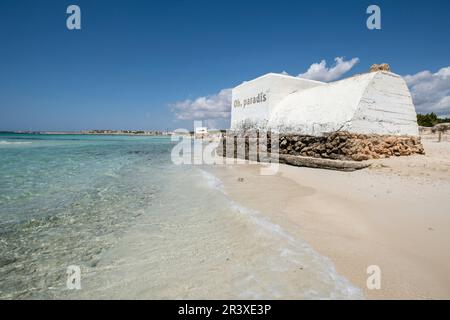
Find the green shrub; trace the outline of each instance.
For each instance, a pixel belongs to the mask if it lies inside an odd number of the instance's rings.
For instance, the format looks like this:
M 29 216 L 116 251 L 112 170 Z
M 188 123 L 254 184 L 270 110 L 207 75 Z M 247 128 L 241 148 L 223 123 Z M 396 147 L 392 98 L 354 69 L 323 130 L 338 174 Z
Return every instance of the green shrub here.
M 430 127 L 432 127 L 439 123 L 450 122 L 450 118 L 439 118 L 434 112 L 427 114 L 417 114 L 417 121 L 419 126 Z

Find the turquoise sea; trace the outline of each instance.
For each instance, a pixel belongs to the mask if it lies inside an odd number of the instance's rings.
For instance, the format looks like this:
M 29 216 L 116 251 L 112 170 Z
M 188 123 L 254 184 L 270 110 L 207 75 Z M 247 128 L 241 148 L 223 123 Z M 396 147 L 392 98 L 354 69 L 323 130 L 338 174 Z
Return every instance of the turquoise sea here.
M 207 168 L 186 165 L 178 166 L 171 162 L 170 153 L 175 143 L 168 137 L 69 135 L 0 134 L 0 299 L 159 298 L 356 298 L 362 297 L 360 291 L 337 274 L 329 260 L 318 255 L 306 244 L 256 212 L 232 201 L 222 190 L 220 181 L 209 173 Z M 81 290 L 68 290 L 66 268 L 74 265 L 81 268 Z M 301 265 L 303 272 L 296 272 Z

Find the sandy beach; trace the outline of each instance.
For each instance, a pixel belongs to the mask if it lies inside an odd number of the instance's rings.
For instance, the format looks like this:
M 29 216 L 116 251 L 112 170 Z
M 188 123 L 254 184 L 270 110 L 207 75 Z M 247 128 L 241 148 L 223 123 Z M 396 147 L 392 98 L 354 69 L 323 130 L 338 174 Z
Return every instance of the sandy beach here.
M 235 165 L 211 168 L 211 172 L 222 180 L 226 192 L 230 198 L 267 216 L 270 220 L 302 238 L 318 253 L 331 259 L 338 272 L 364 291 L 367 299 L 385 299 L 450 299 L 450 142 L 423 141 L 427 154 L 370 161 L 374 164 L 368 169 L 352 172 L 344 172 L 280 165 L 278 174 L 270 176 L 260 175 L 260 164 Z M 371 264 L 381 267 L 381 289 L 369 290 L 366 285 L 367 269 Z

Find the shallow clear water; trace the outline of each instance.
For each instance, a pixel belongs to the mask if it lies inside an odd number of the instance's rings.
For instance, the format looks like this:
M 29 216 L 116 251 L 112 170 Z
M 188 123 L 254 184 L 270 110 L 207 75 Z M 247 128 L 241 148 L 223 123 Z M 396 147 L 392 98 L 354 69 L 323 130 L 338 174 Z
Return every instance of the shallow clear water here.
M 221 183 L 204 168 L 189 166 L 176 166 L 169 160 L 173 144 L 168 137 L 87 136 L 79 135 L 22 135 L 0 134 L 0 298 L 266 298 L 359 298 L 362 294 L 336 273 L 330 262 L 317 254 L 301 240 L 288 233 L 257 212 L 232 201 L 222 190 Z M 66 268 L 71 265 L 80 265 L 82 290 L 68 290 L 66 286 Z

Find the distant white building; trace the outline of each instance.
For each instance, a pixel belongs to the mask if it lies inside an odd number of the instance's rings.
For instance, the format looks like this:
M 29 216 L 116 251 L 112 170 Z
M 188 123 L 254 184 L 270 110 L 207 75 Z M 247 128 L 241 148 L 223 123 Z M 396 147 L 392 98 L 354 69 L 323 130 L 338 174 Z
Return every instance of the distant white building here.
M 208 131 L 207 127 L 196 127 L 195 130 L 195 134 L 198 135 L 204 135 L 208 134 Z
M 415 109 L 409 90 L 404 80 L 398 75 L 385 71 L 378 71 L 354 76 L 338 81 L 327 83 L 280 74 L 270 73 L 250 81 L 243 83 L 232 90 L 232 103 L 231 130 L 251 129 L 270 130 L 281 133 L 292 133 L 318 136 L 328 132 L 345 131 L 356 133 L 392 135 L 418 135 L 418 128 Z

